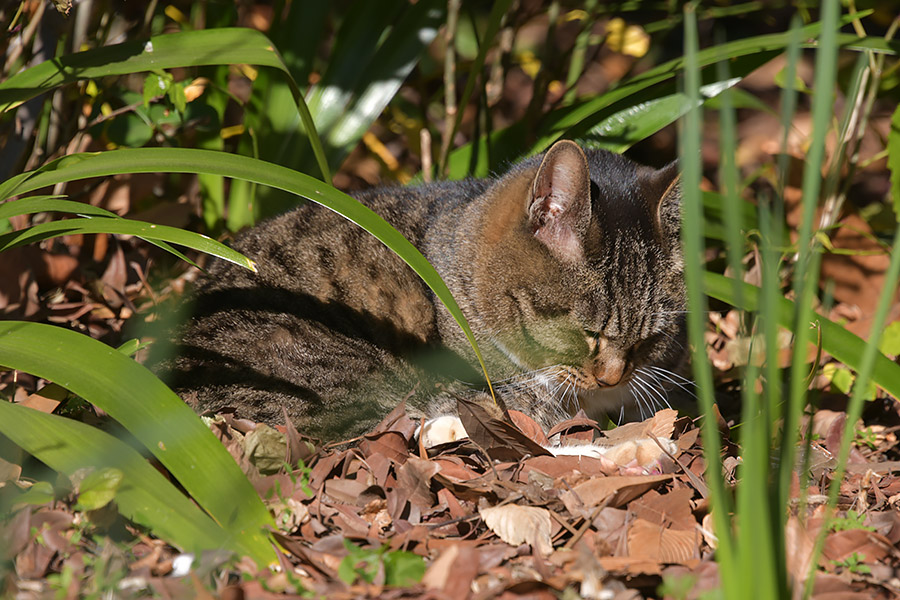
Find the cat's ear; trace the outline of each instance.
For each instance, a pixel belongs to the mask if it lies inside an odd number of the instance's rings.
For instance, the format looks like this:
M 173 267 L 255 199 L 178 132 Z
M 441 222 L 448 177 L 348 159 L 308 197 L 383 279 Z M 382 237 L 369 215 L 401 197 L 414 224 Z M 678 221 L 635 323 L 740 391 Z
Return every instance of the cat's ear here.
M 651 196 L 656 204 L 656 214 L 661 233 L 665 237 L 678 236 L 681 222 L 681 176 L 678 161 L 674 161 L 653 173 L 651 177 L 651 186 L 650 190 Z
M 545 155 L 533 183 L 531 196 L 528 206 L 528 219 L 533 235 L 540 241 L 557 257 L 568 262 L 580 260 L 584 256 L 583 241 L 589 225 L 591 208 L 589 168 L 585 154 L 575 142 L 566 140 L 555 143 Z

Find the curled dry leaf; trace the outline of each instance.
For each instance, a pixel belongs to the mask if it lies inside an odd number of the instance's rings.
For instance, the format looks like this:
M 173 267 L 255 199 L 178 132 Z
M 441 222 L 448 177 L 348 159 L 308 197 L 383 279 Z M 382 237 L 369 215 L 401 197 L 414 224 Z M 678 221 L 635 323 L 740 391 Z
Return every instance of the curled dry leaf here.
M 491 531 L 508 544 L 515 546 L 525 543 L 530 544 L 533 549 L 545 557 L 551 554 L 553 550 L 550 537 L 551 519 L 549 511 L 543 508 L 509 504 L 500 506 L 479 509 L 480 516 Z
M 641 518 L 636 518 L 632 524 L 628 532 L 629 556 L 636 558 L 644 558 L 658 561 L 662 563 L 683 563 L 690 559 L 699 557 L 699 543 L 701 536 L 696 530 L 679 530 L 668 528 Z

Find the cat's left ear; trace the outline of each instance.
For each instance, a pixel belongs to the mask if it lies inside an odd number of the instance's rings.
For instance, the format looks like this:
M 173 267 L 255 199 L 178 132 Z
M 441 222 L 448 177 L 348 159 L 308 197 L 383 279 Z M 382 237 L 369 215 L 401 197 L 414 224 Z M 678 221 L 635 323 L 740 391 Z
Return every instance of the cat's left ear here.
M 666 237 L 678 236 L 681 222 L 681 200 L 682 196 L 681 177 L 678 161 L 674 161 L 655 172 L 651 178 L 651 194 L 656 203 L 656 214 L 661 233 Z
M 528 204 L 528 219 L 533 235 L 549 249 L 552 254 L 567 262 L 579 261 L 584 255 L 583 243 L 590 223 L 591 204 L 589 167 L 584 152 L 575 142 L 565 140 L 555 143 L 545 155 L 533 183 L 531 197 Z

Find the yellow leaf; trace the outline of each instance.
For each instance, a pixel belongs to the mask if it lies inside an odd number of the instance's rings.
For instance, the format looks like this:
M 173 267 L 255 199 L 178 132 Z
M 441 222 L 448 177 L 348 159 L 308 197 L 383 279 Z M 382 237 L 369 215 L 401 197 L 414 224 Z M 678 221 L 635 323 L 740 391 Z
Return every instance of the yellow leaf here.
M 607 34 L 606 43 L 611 50 L 627 55 L 637 57 L 641 57 L 645 55 L 649 48 L 650 39 L 648 34 L 639 25 L 632 25 L 626 26 L 625 21 L 620 18 L 614 18 L 609 21 L 606 28 Z

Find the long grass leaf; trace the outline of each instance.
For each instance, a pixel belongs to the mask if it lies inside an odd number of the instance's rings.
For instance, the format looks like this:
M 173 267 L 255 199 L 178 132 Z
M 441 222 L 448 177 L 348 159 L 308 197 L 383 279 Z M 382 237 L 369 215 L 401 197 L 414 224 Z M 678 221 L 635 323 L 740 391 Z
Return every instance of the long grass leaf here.
M 232 64 L 251 64 L 275 68 L 282 72 L 286 78 L 323 177 L 330 182 L 330 172 L 323 148 L 307 105 L 289 70 L 270 40 L 260 32 L 247 28 L 223 28 L 184 32 L 155 36 L 146 41 L 132 41 L 62 56 L 50 61 L 46 61 L 19 73 L 0 83 L 0 114 L 32 98 L 61 85 L 79 80 L 135 73 L 157 69 Z
M 729 516 L 731 512 L 721 475 L 721 444 L 714 411 L 713 385 L 711 366 L 705 349 L 706 305 L 702 287 L 703 259 L 702 205 L 700 189 L 701 168 L 700 159 L 701 116 L 700 111 L 700 67 L 698 57 L 698 40 L 695 5 L 689 2 L 684 8 L 685 28 L 685 66 L 684 92 L 688 97 L 691 105 L 682 122 L 679 150 L 682 169 L 682 241 L 684 249 L 685 277 L 688 295 L 688 337 L 691 343 L 693 373 L 697 386 L 698 396 L 705 414 L 702 425 L 702 434 L 706 464 L 706 470 L 716 534 L 718 538 L 717 556 L 726 597 L 736 597 L 738 568 L 735 559 Z
M 45 195 L 43 196 L 34 196 L 6 202 L 0 205 L 0 219 L 7 218 L 13 216 L 46 212 L 59 212 L 76 214 L 118 218 L 116 214 L 103 208 L 76 201 L 65 200 L 62 196 L 54 195 Z
M 823 350 L 851 368 L 858 371 L 861 367 L 861 359 L 868 344 L 865 340 L 848 331 L 842 326 L 821 315 L 814 315 L 814 321 L 821 330 Z M 711 272 L 704 272 L 704 292 L 712 297 L 747 311 L 759 310 L 761 299 L 761 288 L 742 282 L 741 305 L 733 295 L 733 282 L 725 276 Z M 879 352 L 875 357 L 872 375 L 872 381 L 896 398 L 900 398 L 900 366 Z M 781 296 L 778 302 L 776 318 L 779 325 L 789 330 L 793 330 L 795 303 Z
M 190 494 L 220 525 L 240 539 L 242 544 L 257 562 L 268 563 L 274 555 L 262 529 L 273 524 L 271 518 L 255 491 L 236 463 L 213 434 L 184 402 L 144 367 L 111 347 L 82 334 L 45 324 L 9 321 L 0 323 L 0 364 L 50 380 L 93 403 L 114 418 L 147 448 L 172 474 Z
M 203 235 L 173 227 L 119 218 L 107 218 L 79 218 L 50 221 L 19 230 L 0 235 L 0 251 L 64 235 L 103 233 L 125 235 L 133 235 L 149 241 L 173 243 L 213 255 L 251 270 L 256 270 L 254 262 L 236 251 L 215 240 Z
M 189 553 L 221 548 L 242 551 L 241 545 L 165 478 L 129 445 L 100 430 L 77 421 L 44 413 L 0 400 L 0 432 L 26 451 L 56 471 L 71 476 L 80 469 L 90 466 L 97 468 L 111 467 L 119 469 L 124 475 L 115 499 L 119 512 L 132 521 L 147 528 L 160 538 Z

